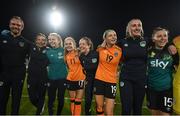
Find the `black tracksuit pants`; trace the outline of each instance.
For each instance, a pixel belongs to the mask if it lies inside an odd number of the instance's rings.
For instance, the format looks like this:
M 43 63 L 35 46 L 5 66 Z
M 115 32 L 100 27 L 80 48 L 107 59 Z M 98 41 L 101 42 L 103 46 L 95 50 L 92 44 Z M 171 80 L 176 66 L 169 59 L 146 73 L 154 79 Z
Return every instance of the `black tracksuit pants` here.
M 94 76 L 90 77 L 87 77 L 85 88 L 85 114 L 87 115 L 91 115 L 91 111 L 89 110 L 91 110 L 91 106 L 93 95 L 94 80 Z
M 12 108 L 11 110 L 11 114 L 14 115 L 18 115 L 19 113 L 20 104 L 22 92 L 24 82 L 25 72 L 24 73 L 21 69 L 22 73 L 23 74 L 19 74 L 11 72 L 3 72 L 3 74 L 1 74 L 0 81 L 0 115 L 5 115 L 6 113 L 6 109 L 9 97 L 10 93 L 12 97 L 11 107 Z
M 53 115 L 54 112 L 53 107 L 56 97 L 56 93 L 57 94 L 58 102 L 57 115 L 61 115 L 62 110 L 64 105 L 64 98 L 66 87 L 65 85 L 66 79 L 60 79 L 56 80 L 49 80 L 48 85 L 48 109 L 49 115 Z
M 141 115 L 142 113 L 142 106 L 145 94 L 146 80 L 144 79 L 131 80 L 121 79 L 119 85 L 120 83 L 120 94 L 122 106 L 122 115 L 131 115 L 131 113 L 134 115 Z
M 41 77 L 35 77 L 31 78 L 33 77 L 28 77 L 27 82 L 28 86 L 27 84 L 28 88 L 27 86 L 28 90 L 29 98 L 32 104 L 37 108 L 36 113 L 36 115 L 41 115 L 39 114 L 43 111 L 42 110 L 44 104 L 46 92 L 47 85 L 47 81 L 46 80 L 48 79 L 38 79 Z

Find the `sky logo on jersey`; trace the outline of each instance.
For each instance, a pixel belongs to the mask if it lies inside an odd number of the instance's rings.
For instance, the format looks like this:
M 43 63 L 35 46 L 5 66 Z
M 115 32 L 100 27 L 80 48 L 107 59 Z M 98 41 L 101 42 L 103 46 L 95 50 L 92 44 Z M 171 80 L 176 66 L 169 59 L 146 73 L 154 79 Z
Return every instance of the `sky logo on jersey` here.
M 150 63 L 152 68 L 153 67 L 159 67 L 163 69 L 165 69 L 169 63 L 169 61 L 166 62 L 160 61 L 157 59 L 155 61 L 151 61 Z

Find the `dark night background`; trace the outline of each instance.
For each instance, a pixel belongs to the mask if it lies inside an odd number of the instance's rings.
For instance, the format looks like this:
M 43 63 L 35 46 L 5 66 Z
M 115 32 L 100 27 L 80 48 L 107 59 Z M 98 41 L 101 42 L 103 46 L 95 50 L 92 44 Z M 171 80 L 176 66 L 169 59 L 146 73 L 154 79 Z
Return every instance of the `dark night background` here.
M 53 5 L 55 5 L 66 13 L 66 23 L 64 27 L 56 31 L 64 38 L 68 36 L 74 37 L 77 41 L 83 36 L 87 36 L 91 38 L 96 46 L 102 41 L 102 35 L 105 30 L 110 28 L 115 30 L 117 33 L 119 38 L 123 38 L 125 36 L 125 32 L 126 26 L 129 20 L 133 18 L 139 18 L 142 20 L 144 29 L 145 35 L 146 36 L 150 37 L 152 32 L 153 28 L 159 26 L 169 29 L 170 33 L 170 39 L 180 34 L 180 0 L 141 0 L 143 1 L 137 0 L 1 0 L 0 7 L 1 14 L 0 21 L 0 30 L 8 29 L 9 19 L 14 15 L 20 16 L 24 20 L 25 26 L 23 33 L 24 36 L 29 39 L 33 39 L 36 33 L 41 32 L 47 34 L 55 31 L 50 25 L 47 21 L 47 11 L 51 10 Z

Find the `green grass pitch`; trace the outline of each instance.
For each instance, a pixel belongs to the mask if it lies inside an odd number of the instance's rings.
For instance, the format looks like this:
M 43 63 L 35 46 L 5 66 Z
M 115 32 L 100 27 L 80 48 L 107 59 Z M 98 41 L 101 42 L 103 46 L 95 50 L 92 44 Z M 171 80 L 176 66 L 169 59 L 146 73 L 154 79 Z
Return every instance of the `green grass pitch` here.
M 27 92 L 27 84 L 25 80 L 23 91 L 21 102 L 19 114 L 22 115 L 34 115 L 36 111 L 36 109 L 30 102 Z M 66 90 L 65 101 L 64 107 L 62 113 L 64 115 L 68 115 L 72 114 L 70 112 L 70 107 L 69 109 L 70 105 L 69 97 L 68 95 Z M 119 91 L 118 89 L 116 97 L 116 102 L 114 111 L 114 115 L 120 115 L 121 113 L 121 107 Z M 145 115 L 149 115 L 150 113 L 146 106 L 145 99 L 144 102 L 142 110 L 142 114 Z M 47 104 L 48 97 L 46 95 L 45 108 L 45 109 L 42 115 L 48 115 L 48 111 Z M 9 101 L 7 107 L 7 114 L 10 114 L 11 108 L 10 104 L 11 102 L 11 97 L 9 97 Z M 92 114 L 95 114 L 95 101 L 93 98 L 92 107 L 91 105 L 92 110 Z M 54 112 L 55 110 L 54 114 L 56 114 L 57 102 L 58 101 L 55 101 L 54 106 Z M 84 100 L 83 98 L 82 111 L 82 116 L 84 113 Z

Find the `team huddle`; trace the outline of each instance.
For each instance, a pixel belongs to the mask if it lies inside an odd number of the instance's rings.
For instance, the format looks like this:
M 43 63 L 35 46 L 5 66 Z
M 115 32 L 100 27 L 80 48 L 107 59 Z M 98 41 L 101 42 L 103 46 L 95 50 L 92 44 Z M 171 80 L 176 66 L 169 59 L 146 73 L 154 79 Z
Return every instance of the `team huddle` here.
M 27 86 L 29 98 L 31 102 L 36 108 L 36 114 L 39 115 L 42 113 L 45 103 L 46 91 L 48 96 L 48 111 L 49 115 L 53 115 L 55 113 L 53 109 L 55 100 L 57 95 L 58 103 L 56 115 L 61 115 L 64 104 L 65 91 L 67 90 L 69 94 L 70 104 L 70 110 L 72 115 L 81 115 L 82 99 L 85 98 L 85 115 L 91 115 L 91 104 L 94 94 L 96 105 L 95 107 L 97 115 L 113 115 L 118 83 L 119 83 L 119 88 L 121 104 L 121 115 L 142 115 L 142 105 L 146 93 L 147 106 L 152 114 L 153 115 L 169 115 L 173 113 L 180 114 L 180 67 L 178 67 L 179 63 L 180 45 L 180 36 L 175 37 L 172 42 L 169 43 L 168 30 L 157 26 L 153 31 L 151 38 L 145 38 L 141 20 L 139 19 L 133 19 L 127 24 L 126 31 L 126 37 L 122 39 L 118 39 L 116 31 L 110 28 L 104 31 L 102 43 L 95 49 L 93 49 L 93 43 L 89 37 L 81 37 L 77 46 L 74 37 L 67 37 L 63 40 L 61 36 L 57 33 L 50 33 L 46 38 L 46 35 L 42 33 L 37 34 L 33 42 L 23 37 L 21 33 L 24 28 L 23 20 L 19 16 L 15 16 L 10 19 L 9 26 L 10 30 L 1 32 L 0 39 L 0 61 L 1 65 L 0 76 L 0 115 L 5 115 L 10 93 L 12 97 L 11 108 L 11 114 L 19 115 L 19 110 L 23 86 L 27 73 Z

